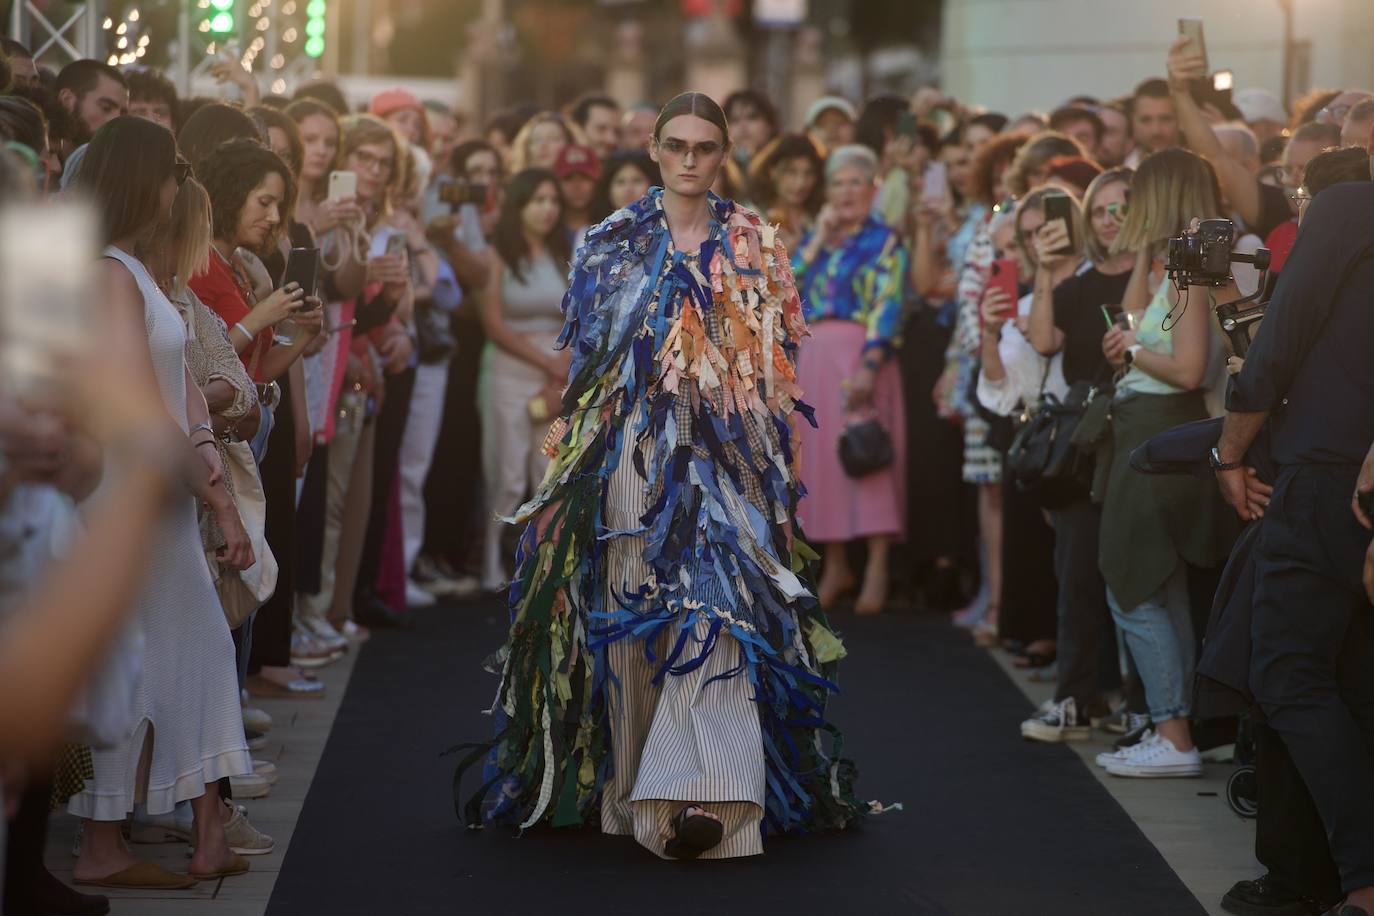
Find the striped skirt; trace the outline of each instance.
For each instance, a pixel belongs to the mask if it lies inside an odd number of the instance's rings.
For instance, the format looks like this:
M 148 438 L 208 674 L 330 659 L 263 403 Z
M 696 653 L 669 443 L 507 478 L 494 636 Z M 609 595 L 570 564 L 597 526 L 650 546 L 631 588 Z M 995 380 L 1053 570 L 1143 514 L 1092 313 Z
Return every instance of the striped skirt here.
M 614 680 L 608 690 L 614 773 L 605 784 L 601 808 L 601 828 L 606 834 L 633 835 L 639 843 L 660 857 L 672 832 L 671 819 L 688 803 L 698 803 L 720 818 L 724 827 L 723 841 L 701 858 L 728 858 L 762 854 L 761 825 L 765 800 L 765 764 L 759 716 L 745 673 L 707 683 L 740 664 L 740 649 L 734 638 L 722 632 L 705 664 L 683 675 L 668 674 L 658 686 L 651 682 L 658 665 L 649 661 L 649 653 L 660 661 L 681 632 L 670 629 L 652 647 L 630 637 L 610 645 L 607 655 Z M 616 530 L 633 529 L 647 506 L 648 488 L 626 455 L 611 478 L 606 504 L 606 524 Z M 650 581 L 653 572 L 642 558 L 644 538 L 624 534 L 611 540 L 607 554 L 607 600 Z M 702 621 L 693 632 L 698 645 L 706 638 L 707 622 Z

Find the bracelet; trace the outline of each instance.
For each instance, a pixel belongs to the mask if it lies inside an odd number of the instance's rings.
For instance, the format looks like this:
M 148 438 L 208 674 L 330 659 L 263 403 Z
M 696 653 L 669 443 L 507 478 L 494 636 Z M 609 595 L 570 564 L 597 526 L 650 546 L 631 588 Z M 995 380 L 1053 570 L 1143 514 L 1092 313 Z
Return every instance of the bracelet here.
M 249 341 L 255 340 L 255 335 L 248 330 L 241 322 L 234 322 L 236 323 L 232 326 L 244 334 Z
M 211 433 L 212 438 L 214 435 L 214 430 L 210 423 L 206 422 L 197 425 L 189 430 L 187 434 L 188 436 L 192 436 L 199 431 L 205 431 Z
M 203 440 L 194 444 L 194 447 L 199 447 L 207 445 L 215 445 L 217 440 L 211 439 Z

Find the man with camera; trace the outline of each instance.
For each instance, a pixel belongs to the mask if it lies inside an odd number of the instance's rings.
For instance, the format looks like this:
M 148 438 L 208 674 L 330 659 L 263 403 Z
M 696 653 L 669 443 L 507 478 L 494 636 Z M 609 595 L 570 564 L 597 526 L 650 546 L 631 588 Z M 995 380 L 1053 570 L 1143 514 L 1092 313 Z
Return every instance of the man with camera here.
M 1361 182 L 1335 185 L 1313 199 L 1261 327 L 1228 396 L 1228 415 L 1212 461 L 1222 493 L 1243 519 L 1261 518 L 1253 623 L 1250 686 L 1271 727 L 1281 735 L 1319 810 L 1347 898 L 1340 916 L 1374 916 L 1374 669 L 1364 663 L 1374 654 L 1374 607 L 1362 578 L 1371 541 L 1368 517 L 1351 504 L 1357 488 L 1374 491 L 1374 409 L 1374 362 L 1368 356 L 1374 325 L 1374 185 Z M 1265 421 L 1270 422 L 1274 458 L 1280 469 L 1271 499 L 1257 494 L 1241 461 Z

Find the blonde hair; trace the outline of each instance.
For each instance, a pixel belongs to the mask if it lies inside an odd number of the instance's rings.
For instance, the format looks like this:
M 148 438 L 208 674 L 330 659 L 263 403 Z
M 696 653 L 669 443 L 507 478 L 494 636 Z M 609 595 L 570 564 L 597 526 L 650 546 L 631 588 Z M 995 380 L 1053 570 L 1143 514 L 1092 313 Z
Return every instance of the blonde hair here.
M 1213 218 L 1221 216 L 1221 194 L 1215 171 L 1205 159 L 1182 148 L 1171 148 L 1153 154 L 1142 162 L 1131 183 L 1131 203 L 1125 222 L 1109 253 L 1135 252 L 1147 247 L 1157 247 L 1169 238 L 1182 234 L 1193 218 Z
M 1112 253 L 1100 243 L 1091 225 L 1092 213 L 1097 197 L 1106 186 L 1116 183 L 1122 183 L 1127 186 L 1128 192 L 1135 172 L 1128 168 L 1119 168 L 1106 171 L 1095 178 L 1088 187 L 1084 196 L 1082 208 L 1082 218 L 1085 225 L 1084 240 L 1084 253 L 1088 260 L 1096 264 L 1109 260 Z
M 176 195 L 169 219 L 161 232 L 161 238 L 153 244 L 164 249 L 167 254 L 166 264 L 169 269 L 169 286 L 173 296 L 182 296 L 191 278 L 204 272 L 209 267 L 211 246 L 213 240 L 211 202 L 208 192 L 194 177 L 188 177 Z
M 361 146 L 372 144 L 388 144 L 393 152 L 393 162 L 391 171 L 383 182 L 382 200 L 374 202 L 380 215 L 389 214 L 391 207 L 390 202 L 391 192 L 398 180 L 404 166 L 402 160 L 404 153 L 400 137 L 388 123 L 374 116 L 367 114 L 354 114 L 341 119 L 342 132 L 338 160 L 341 164 Z
M 562 130 L 567 145 L 573 143 L 575 138 L 571 129 L 563 117 L 553 111 L 542 111 L 532 116 L 519 130 L 511 142 L 511 158 L 510 173 L 514 174 L 529 168 L 534 167 L 530 161 L 529 146 L 532 133 L 535 128 L 543 124 L 555 124 Z
M 1088 158 L 1087 154 L 1076 140 L 1063 133 L 1046 130 L 1035 134 L 1018 150 L 1004 178 L 1007 189 L 1013 196 L 1019 197 L 1030 191 L 1033 173 L 1042 169 L 1053 159 L 1066 156 Z

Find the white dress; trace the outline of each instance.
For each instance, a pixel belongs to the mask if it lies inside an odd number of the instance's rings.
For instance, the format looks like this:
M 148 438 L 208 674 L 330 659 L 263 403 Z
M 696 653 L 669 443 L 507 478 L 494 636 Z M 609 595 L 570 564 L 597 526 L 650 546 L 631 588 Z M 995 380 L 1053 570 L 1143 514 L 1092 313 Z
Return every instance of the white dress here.
M 203 795 L 206 785 L 228 776 L 246 775 L 253 771 L 242 724 L 233 644 L 201 545 L 194 497 L 188 493 L 166 519 L 151 553 L 150 567 L 136 606 L 145 636 L 143 679 L 136 696 L 136 723 L 131 737 L 119 746 L 93 752 L 95 778 L 68 804 L 71 814 L 100 821 L 122 820 L 138 800 L 145 801 L 150 815 L 170 812 L 178 802 Z M 104 255 L 122 263 L 133 274 L 142 295 L 149 348 L 158 384 L 168 413 L 187 432 L 185 376 L 186 326 L 140 261 L 111 246 Z M 140 784 L 140 758 L 148 740 L 152 742 L 146 762 L 146 783 Z

